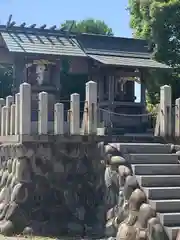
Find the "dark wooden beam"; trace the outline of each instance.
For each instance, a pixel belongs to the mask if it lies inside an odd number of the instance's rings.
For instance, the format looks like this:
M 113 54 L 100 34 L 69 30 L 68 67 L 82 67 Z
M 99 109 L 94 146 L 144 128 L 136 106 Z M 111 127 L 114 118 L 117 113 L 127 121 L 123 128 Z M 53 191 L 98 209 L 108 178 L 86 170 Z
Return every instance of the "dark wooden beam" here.
M 136 72 L 128 71 L 130 72 L 126 71 L 120 70 L 119 71 L 115 71 L 115 73 L 113 73 L 117 76 L 122 77 L 140 77 L 141 75 L 141 73 L 140 72 Z
M 12 18 L 12 14 L 10 14 L 10 15 L 7 22 L 6 27 L 7 28 L 8 28 L 11 22 Z
M 133 68 L 114 67 L 116 66 L 106 66 L 106 68 L 104 64 L 103 67 L 101 64 L 100 71 L 103 69 L 103 71 L 107 74 L 113 75 L 117 77 L 138 77 L 138 79 L 141 75 L 141 72 L 140 71 L 136 71 L 136 69 L 132 67 Z
M 48 29 L 52 30 L 55 30 L 57 27 L 58 26 L 54 25 Z
M 40 54 L 36 54 L 30 53 L 32 54 L 28 54 L 25 56 L 26 62 L 27 63 L 32 63 L 32 61 L 37 60 L 43 60 L 41 59 L 45 60 L 48 60 L 53 62 L 54 61 L 58 61 L 62 58 L 60 56 L 50 55 Z
M 14 21 L 10 23 L 9 26 L 10 27 L 11 27 L 15 26 L 16 22 Z
M 45 29 L 47 25 L 45 24 L 41 26 L 40 25 L 40 29 Z
M 30 28 L 35 28 L 36 26 L 36 24 L 33 24 L 28 27 Z
M 26 24 L 24 21 L 20 26 L 20 28 L 25 28 Z

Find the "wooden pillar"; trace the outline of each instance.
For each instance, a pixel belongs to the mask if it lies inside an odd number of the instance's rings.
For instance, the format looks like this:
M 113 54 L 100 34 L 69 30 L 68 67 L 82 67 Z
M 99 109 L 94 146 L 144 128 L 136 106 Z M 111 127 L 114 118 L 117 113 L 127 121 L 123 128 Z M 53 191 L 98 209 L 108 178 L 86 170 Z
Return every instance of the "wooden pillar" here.
M 111 104 L 114 102 L 114 88 L 115 84 L 114 86 L 115 82 L 115 77 L 111 75 L 109 76 L 108 77 L 108 81 L 109 85 L 108 90 L 108 99 Z
M 99 102 L 103 101 L 104 99 L 104 74 L 99 74 L 98 83 L 98 96 Z
M 18 92 L 19 92 L 19 90 L 20 84 L 27 81 L 27 76 L 25 60 L 23 57 L 17 57 L 14 59 L 13 72 L 13 92 L 14 94 Z
M 141 84 L 141 104 L 146 105 L 146 93 L 145 78 L 144 73 L 141 73 L 141 80 L 140 78 Z
M 108 108 L 110 112 L 109 115 L 109 123 L 111 126 L 112 122 L 112 117 L 113 117 L 111 112 L 115 111 L 114 110 L 114 105 L 113 107 L 114 101 L 114 88 L 115 80 L 115 76 L 110 75 L 108 78 L 109 87 L 108 88 L 108 99 L 109 101 Z
M 120 81 L 121 77 L 120 75 L 116 75 L 114 78 L 114 100 L 116 101 L 120 101 L 121 100 L 123 96 L 122 97 L 121 84 L 121 79 Z
M 50 84 L 52 80 L 53 85 L 56 86 L 57 94 L 56 96 L 57 100 L 60 100 L 61 82 L 60 81 L 61 72 L 61 68 L 60 70 L 61 66 L 60 61 L 56 61 L 56 65 L 53 65 L 51 69 L 51 70 L 53 74 L 52 75 L 52 79 L 50 79 Z
M 146 90 L 145 86 L 143 82 L 141 82 L 141 102 L 144 106 L 146 102 Z

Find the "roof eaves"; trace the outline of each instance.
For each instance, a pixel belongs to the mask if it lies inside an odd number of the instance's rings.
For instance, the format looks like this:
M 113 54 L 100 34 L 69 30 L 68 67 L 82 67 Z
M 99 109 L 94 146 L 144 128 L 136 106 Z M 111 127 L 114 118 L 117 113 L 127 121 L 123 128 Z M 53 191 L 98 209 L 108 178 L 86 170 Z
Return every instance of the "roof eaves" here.
M 131 52 L 119 51 L 111 50 L 113 51 L 107 50 L 99 50 L 89 49 L 85 49 L 85 52 L 88 56 L 89 54 L 91 55 L 96 54 L 94 55 L 109 56 L 126 57 L 140 58 L 145 59 L 151 59 L 152 54 L 148 53 L 136 52 Z
M 156 61 L 157 60 L 149 59 L 136 58 L 128 57 L 115 56 L 95 55 L 89 55 L 89 57 L 105 65 L 118 66 L 126 67 L 129 66 L 143 68 L 166 69 L 171 69 L 171 67 L 167 65 Z

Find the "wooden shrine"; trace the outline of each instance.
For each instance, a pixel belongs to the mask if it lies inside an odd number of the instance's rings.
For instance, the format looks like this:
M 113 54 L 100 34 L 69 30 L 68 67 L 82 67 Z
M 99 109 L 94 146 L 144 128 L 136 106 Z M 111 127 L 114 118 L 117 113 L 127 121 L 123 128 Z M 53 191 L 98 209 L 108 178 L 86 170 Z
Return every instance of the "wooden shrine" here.
M 147 124 L 147 118 L 139 115 L 135 117 L 131 115 L 146 113 L 145 101 L 146 81 L 146 72 L 150 69 L 165 69 L 170 67 L 151 59 L 151 54 L 150 47 L 147 42 L 143 40 L 81 33 L 72 33 L 67 30 L 59 29 L 55 26 L 48 28 L 44 25 L 37 28 L 35 23 L 28 27 L 24 22 L 19 27 L 13 21 L 8 21 L 7 25 L 0 25 L 0 64 L 13 64 L 13 94 L 17 93 L 21 83 L 26 82 L 30 83 L 32 87 L 32 111 L 34 111 L 34 118 L 37 118 L 37 93 L 44 91 L 48 93 L 49 99 L 49 110 L 53 107 L 55 102 L 61 100 L 66 102 L 68 100 L 63 92 L 68 86 L 69 90 L 68 95 L 74 92 L 80 93 L 80 89 L 84 89 L 85 83 L 90 80 L 97 82 L 98 86 L 98 98 L 99 116 L 100 120 L 104 122 L 106 126 L 110 126 L 116 129 L 123 129 L 127 132 L 135 131 L 143 126 Z M 141 84 L 141 101 L 137 103 L 135 97 L 134 88 L 135 80 Z M 85 98 L 85 94 L 81 93 L 82 109 L 83 109 Z M 53 118 L 53 114 L 49 113 L 49 119 Z M 83 88 L 79 86 L 83 84 Z M 79 81 L 80 78 L 84 80 Z

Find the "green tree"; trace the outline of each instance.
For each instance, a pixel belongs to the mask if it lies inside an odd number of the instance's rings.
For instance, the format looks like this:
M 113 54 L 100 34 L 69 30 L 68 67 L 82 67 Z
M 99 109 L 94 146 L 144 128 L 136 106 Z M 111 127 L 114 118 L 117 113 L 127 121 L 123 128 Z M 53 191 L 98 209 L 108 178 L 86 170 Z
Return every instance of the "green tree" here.
M 164 63 L 170 65 L 173 69 L 169 74 L 164 71 L 149 71 L 147 75 L 147 82 L 148 92 L 151 102 L 154 103 L 158 101 L 159 93 L 159 87 L 165 84 L 169 84 L 172 86 L 173 96 L 173 101 L 180 96 L 180 42 L 180 32 L 179 28 L 180 24 L 180 0 L 129 0 L 129 5 L 128 9 L 131 17 L 130 21 L 130 25 L 133 30 L 134 37 L 146 39 L 153 43 L 154 43 L 154 53 L 153 57 L 157 60 Z
M 111 27 L 110 29 L 105 22 L 100 20 L 97 20 L 89 18 L 78 22 L 77 21 L 73 21 L 69 20 L 66 21 L 62 24 L 61 25 L 62 28 L 67 29 L 71 27 L 72 26 L 71 32 L 78 33 L 87 33 L 98 34 L 111 36 L 113 35 Z M 74 23 L 73 25 L 71 24 Z

